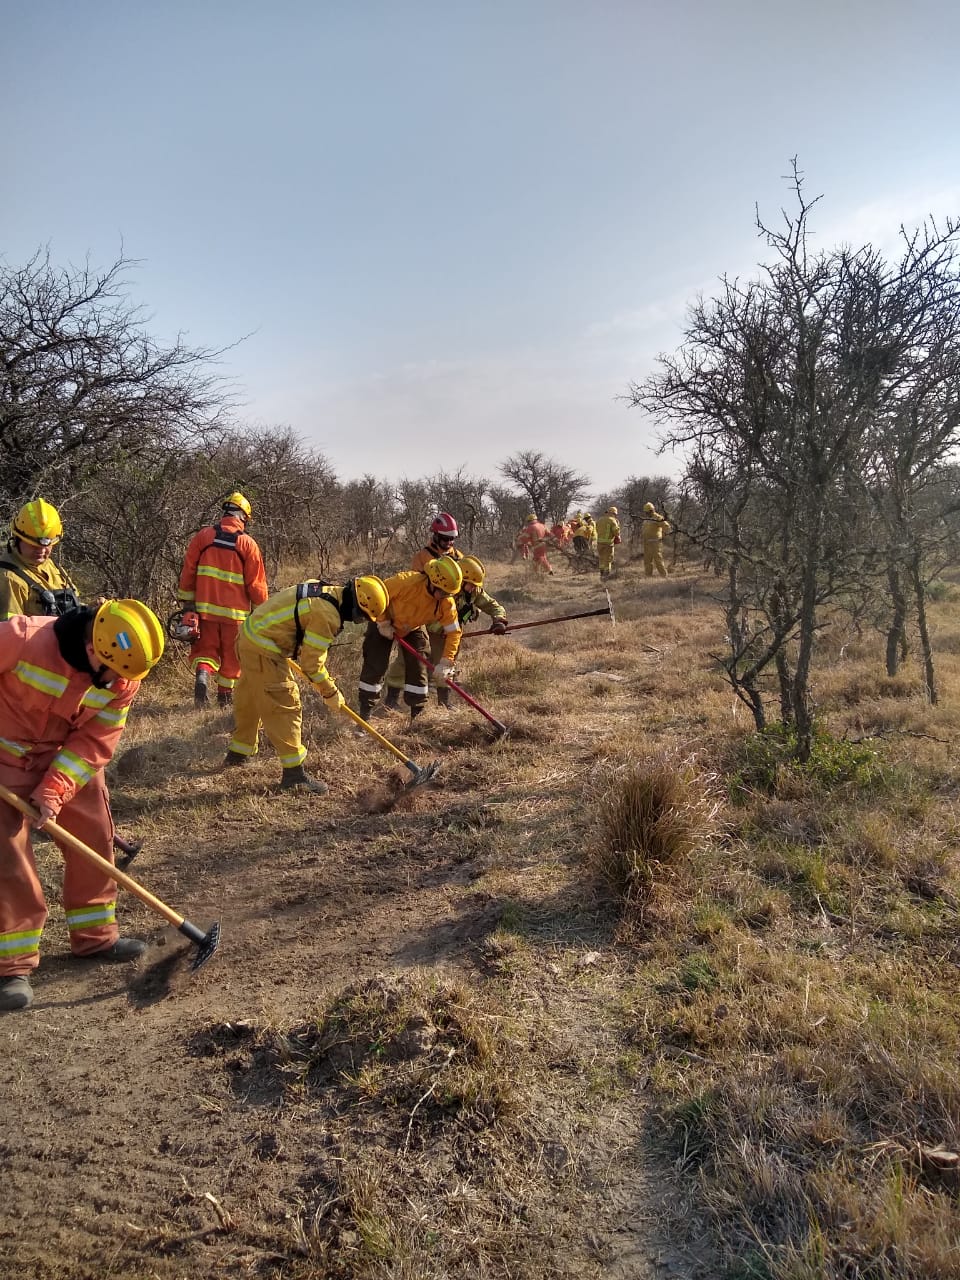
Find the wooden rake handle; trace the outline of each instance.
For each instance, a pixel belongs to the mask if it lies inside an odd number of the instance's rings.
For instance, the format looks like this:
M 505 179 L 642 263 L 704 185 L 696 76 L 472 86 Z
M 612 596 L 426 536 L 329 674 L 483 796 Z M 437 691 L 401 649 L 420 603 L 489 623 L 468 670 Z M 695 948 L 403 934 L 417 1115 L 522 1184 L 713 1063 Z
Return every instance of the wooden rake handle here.
M 184 917 L 175 911 L 128 875 L 119 869 L 54 820 L 50 819 L 41 825 L 40 829 L 48 832 L 60 842 L 96 865 L 101 871 L 127 890 L 168 921 L 179 929 L 184 923 Z M 16 808 L 29 819 L 36 820 L 39 816 L 38 811 L 28 802 L 0 783 L 0 797 Z

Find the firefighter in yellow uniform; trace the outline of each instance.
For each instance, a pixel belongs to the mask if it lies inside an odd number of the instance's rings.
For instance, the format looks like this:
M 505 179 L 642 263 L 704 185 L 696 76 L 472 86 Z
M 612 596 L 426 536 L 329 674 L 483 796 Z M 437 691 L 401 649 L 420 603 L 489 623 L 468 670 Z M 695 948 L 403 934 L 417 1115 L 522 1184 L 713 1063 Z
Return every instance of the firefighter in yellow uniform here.
M 57 616 L 80 605 L 77 588 L 65 573 L 51 558 L 53 549 L 62 538 L 63 526 L 58 510 L 43 499 L 36 499 L 23 506 L 13 521 L 10 540 L 0 558 L 0 622 L 15 616 Z
M 507 627 L 507 614 L 502 605 L 484 590 L 485 568 L 479 558 L 469 554 L 461 557 L 457 562 L 462 574 L 462 586 L 454 601 L 461 627 L 478 619 L 482 611 L 492 619 L 491 631 L 498 635 L 504 634 Z M 398 709 L 400 695 L 403 690 L 404 669 L 396 658 L 388 670 L 386 681 L 387 689 L 384 705 L 393 709 Z M 446 636 L 443 626 L 439 621 L 430 623 L 426 628 L 430 644 L 430 660 L 436 666 L 443 658 Z M 445 708 L 449 707 L 450 688 L 444 684 L 436 687 L 438 705 Z
M 245 619 L 236 643 L 241 672 L 234 690 L 234 731 L 224 763 L 228 766 L 243 766 L 257 751 L 261 724 L 282 765 L 281 790 L 298 789 L 322 794 L 328 786 L 306 774 L 303 765 L 307 752 L 301 741 L 302 708 L 299 690 L 289 663 L 295 662 L 331 712 L 337 712 L 346 702 L 326 666 L 328 647 L 346 623 L 371 620 L 382 615 L 390 602 L 385 585 L 378 577 L 367 574 L 342 585 L 328 585 L 312 579 L 274 593 Z
M 379 701 L 395 635 L 404 639 L 424 658 L 427 653 L 427 639 L 423 627 L 432 623 L 439 624 L 443 637 L 442 655 L 436 665 L 435 680 L 441 688 L 452 670 L 460 642 L 460 629 L 454 598 L 461 589 L 463 578 L 459 564 L 445 556 L 430 560 L 422 572 L 412 571 L 398 573 L 384 580 L 390 603 L 382 616 L 368 626 L 363 645 L 363 660 L 358 689 L 360 715 L 367 719 Z M 413 720 L 423 711 L 428 695 L 426 667 L 404 648 L 405 670 L 404 698 Z
M 604 515 L 600 516 L 596 522 L 596 536 L 600 578 L 604 579 L 610 576 L 612 569 L 614 557 L 614 547 L 621 542 L 621 528 L 618 518 L 618 510 L 616 506 L 610 506 Z
M 655 569 L 661 577 L 667 577 L 667 572 L 662 553 L 662 538 L 672 532 L 672 528 L 663 515 L 657 512 L 653 504 L 648 501 L 643 507 L 644 517 L 641 527 L 641 537 L 644 561 L 645 577 L 652 577 Z

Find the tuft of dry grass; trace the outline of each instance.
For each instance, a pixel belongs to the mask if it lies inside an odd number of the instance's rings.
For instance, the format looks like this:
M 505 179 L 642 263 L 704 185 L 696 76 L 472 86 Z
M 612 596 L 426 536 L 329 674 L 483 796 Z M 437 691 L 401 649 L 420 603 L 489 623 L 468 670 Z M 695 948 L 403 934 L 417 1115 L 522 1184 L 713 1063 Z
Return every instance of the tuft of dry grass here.
M 720 831 L 720 800 L 716 776 L 694 755 L 643 755 L 619 770 L 599 803 L 600 839 L 595 848 L 592 865 L 628 909 L 643 909 L 655 880 L 666 868 L 674 867 L 699 847 L 710 843 Z

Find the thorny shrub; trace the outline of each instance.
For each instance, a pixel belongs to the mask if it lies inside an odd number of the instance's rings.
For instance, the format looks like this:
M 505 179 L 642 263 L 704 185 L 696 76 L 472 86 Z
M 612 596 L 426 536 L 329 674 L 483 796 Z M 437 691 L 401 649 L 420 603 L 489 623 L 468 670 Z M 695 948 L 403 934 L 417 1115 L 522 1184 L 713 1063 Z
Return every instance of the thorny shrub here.
M 879 754 L 870 746 L 836 738 L 822 729 L 816 730 L 810 757 L 804 762 L 798 761 L 796 732 L 791 726 L 775 725 L 739 740 L 736 758 L 729 774 L 728 786 L 732 798 L 737 802 L 753 791 L 776 794 L 788 778 L 798 778 L 826 789 L 850 783 L 859 789 L 880 787 L 887 778 Z

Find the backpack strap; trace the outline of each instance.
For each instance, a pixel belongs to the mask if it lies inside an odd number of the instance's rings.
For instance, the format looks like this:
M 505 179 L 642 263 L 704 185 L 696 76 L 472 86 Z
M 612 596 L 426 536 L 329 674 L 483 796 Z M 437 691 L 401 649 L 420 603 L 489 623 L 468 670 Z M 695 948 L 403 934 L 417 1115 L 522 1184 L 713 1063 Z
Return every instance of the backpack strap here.
M 340 605 L 336 598 L 329 593 L 326 585 L 319 582 L 307 582 L 298 583 L 293 616 L 296 630 L 294 650 L 291 659 L 296 662 L 305 636 L 305 631 L 300 616 L 300 605 L 303 600 L 318 598 L 332 605 L 339 612 Z

